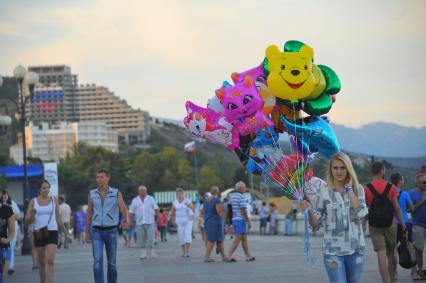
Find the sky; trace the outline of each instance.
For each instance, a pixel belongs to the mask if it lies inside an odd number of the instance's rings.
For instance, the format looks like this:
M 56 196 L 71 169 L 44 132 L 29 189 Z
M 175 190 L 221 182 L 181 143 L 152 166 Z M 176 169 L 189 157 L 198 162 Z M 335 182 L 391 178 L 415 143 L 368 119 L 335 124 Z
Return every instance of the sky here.
M 377 121 L 391 122 L 407 126 L 426 127 L 426 92 L 421 83 L 426 83 L 426 0 L 364 0 L 358 1 L 336 0 L 240 0 L 228 1 L 176 0 L 136 1 L 85 0 L 61 1 L 57 0 L 23 1 L 0 1 L 0 75 L 11 76 L 13 68 L 18 64 L 27 65 L 67 64 L 78 77 L 80 83 L 95 83 L 107 87 L 134 107 L 149 111 L 152 116 L 182 120 L 186 113 L 184 105 L 187 99 L 204 106 L 224 80 L 230 81 L 231 72 L 243 71 L 256 66 L 263 60 L 266 48 L 273 43 L 281 47 L 286 40 L 300 40 L 311 46 L 315 53 L 315 63 L 329 66 L 337 72 L 343 87 L 328 115 L 332 122 L 354 127 Z

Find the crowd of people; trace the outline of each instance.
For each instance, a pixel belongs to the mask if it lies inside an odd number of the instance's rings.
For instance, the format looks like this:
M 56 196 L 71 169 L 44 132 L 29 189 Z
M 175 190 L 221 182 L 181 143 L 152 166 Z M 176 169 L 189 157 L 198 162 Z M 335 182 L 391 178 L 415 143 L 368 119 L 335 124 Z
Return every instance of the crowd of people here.
M 191 246 L 194 236 L 193 229 L 197 218 L 205 245 L 204 262 L 210 263 L 215 261 L 212 255 L 214 248 L 224 262 L 237 262 L 234 253 L 241 243 L 245 261 L 256 261 L 249 251 L 248 234 L 252 226 L 250 215 L 253 209 L 245 197 L 246 185 L 241 181 L 236 183 L 234 193 L 221 201 L 219 188 L 213 185 L 203 199 L 191 200 L 185 197 L 183 188 L 176 189 L 176 199 L 169 208 L 159 207 L 155 199 L 148 194 L 148 188 L 144 185 L 139 186 L 137 196 L 132 199 L 128 209 L 120 191 L 109 186 L 110 176 L 108 170 L 99 170 L 96 175 L 97 187 L 89 191 L 87 209 L 81 206 L 73 213 L 63 197 L 55 198 L 50 195 L 50 183 L 42 179 L 37 184 L 38 196 L 29 202 L 25 217 L 7 191 L 2 191 L 0 198 L 0 245 L 1 269 L 0 283 L 6 276 L 14 274 L 14 251 L 22 228 L 17 224 L 25 221 L 29 230 L 29 240 L 32 246 L 33 269 L 38 269 L 40 282 L 54 282 L 54 265 L 56 249 L 63 247 L 67 250 L 74 237 L 79 244 L 88 243 L 92 244 L 94 282 L 117 282 L 117 249 L 120 232 L 124 240 L 124 246 L 129 247 L 133 241 L 140 249 L 140 260 L 156 257 L 155 248 L 158 241 L 167 242 L 168 229 L 175 227 L 183 258 L 190 258 Z M 416 261 L 411 270 L 412 280 L 426 280 L 426 276 L 423 270 L 423 253 L 426 223 L 426 168 L 422 167 L 416 174 L 415 181 L 416 187 L 410 191 L 403 190 L 404 178 L 398 171 L 392 174 L 389 182 L 384 179 L 386 167 L 378 161 L 372 165 L 372 181 L 364 186 L 360 184 L 349 157 L 341 151 L 332 157 L 327 168 L 327 185 L 312 196 L 305 198 L 298 207 L 292 207 L 285 217 L 285 235 L 291 235 L 293 224 L 299 210 L 308 209 L 309 223 L 315 232 L 323 226 L 323 262 L 330 282 L 360 282 L 365 264 L 365 232 L 367 225 L 373 248 L 376 253 L 380 275 L 384 283 L 397 281 L 398 244 L 405 241 L 413 243 Z M 263 202 L 261 206 L 254 209 L 259 216 L 259 235 L 277 235 L 278 209 L 276 204 Z M 224 245 L 226 234 L 231 234 L 232 242 L 226 252 Z M 104 247 L 106 252 L 107 273 L 104 277 L 103 265 Z

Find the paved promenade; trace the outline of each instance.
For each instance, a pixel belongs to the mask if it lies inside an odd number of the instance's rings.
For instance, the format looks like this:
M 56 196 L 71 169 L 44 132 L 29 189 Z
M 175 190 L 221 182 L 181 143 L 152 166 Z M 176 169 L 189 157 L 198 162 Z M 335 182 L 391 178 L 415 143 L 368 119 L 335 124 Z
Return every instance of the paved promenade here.
M 124 248 L 121 243 L 118 252 L 118 282 L 159 283 L 210 283 L 226 282 L 239 283 L 265 282 L 272 283 L 293 282 L 297 283 L 320 282 L 328 282 L 323 265 L 321 255 L 321 237 L 312 237 L 312 252 L 316 258 L 316 262 L 312 267 L 305 262 L 303 254 L 303 241 L 301 236 L 286 237 L 282 236 L 267 236 L 249 235 L 249 243 L 252 254 L 257 258 L 255 262 L 245 262 L 240 247 L 235 257 L 238 262 L 234 263 L 227 263 L 221 262 L 219 256 L 212 256 L 218 261 L 213 263 L 206 263 L 202 262 L 204 249 L 199 234 L 194 241 L 189 259 L 181 258 L 176 236 L 170 236 L 168 243 L 159 243 L 156 248 L 157 258 L 144 261 L 139 260 L 139 248 Z M 74 244 L 67 250 L 59 249 L 56 259 L 56 282 L 63 283 L 78 283 L 93 282 L 91 246 Z M 5 282 L 22 283 L 39 282 L 37 271 L 31 271 L 31 258 L 27 256 L 16 256 L 16 273 Z M 372 250 L 370 238 L 366 238 L 367 248 L 365 269 L 361 281 L 367 283 L 380 282 L 376 257 Z M 397 282 L 412 282 L 409 275 L 409 271 L 399 268 L 399 278 Z M 226 249 L 230 244 L 229 235 L 225 245 Z

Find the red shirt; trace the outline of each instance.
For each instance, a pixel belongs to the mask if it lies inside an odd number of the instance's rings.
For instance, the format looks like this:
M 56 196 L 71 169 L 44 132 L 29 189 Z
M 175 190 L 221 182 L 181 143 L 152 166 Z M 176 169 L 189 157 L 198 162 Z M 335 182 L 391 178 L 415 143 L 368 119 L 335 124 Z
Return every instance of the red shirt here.
M 159 216 L 160 220 L 159 225 L 161 227 L 166 227 L 167 225 L 168 220 L 168 216 L 167 213 L 161 213 Z
M 383 193 L 388 183 L 385 179 L 380 181 L 375 181 L 371 182 L 372 185 L 379 194 Z M 370 206 L 374 197 L 370 190 L 366 185 L 364 188 L 366 199 L 367 206 Z M 398 194 L 396 186 L 392 185 L 388 195 L 390 201 L 393 203 L 393 199 L 398 197 Z

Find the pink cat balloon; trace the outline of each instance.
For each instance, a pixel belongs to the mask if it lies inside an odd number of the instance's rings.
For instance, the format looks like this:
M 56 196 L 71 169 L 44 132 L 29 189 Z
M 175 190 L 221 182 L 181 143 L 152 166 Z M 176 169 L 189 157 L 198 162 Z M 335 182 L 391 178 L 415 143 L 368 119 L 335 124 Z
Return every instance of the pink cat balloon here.
M 251 77 L 255 83 L 255 84 L 259 91 L 261 96 L 264 103 L 262 110 L 268 116 L 273 110 L 275 106 L 276 102 L 276 98 L 268 88 L 267 85 L 267 76 L 264 71 L 263 64 L 262 64 L 254 68 L 244 71 L 240 73 L 235 72 L 230 75 L 234 83 L 235 84 L 242 83 L 247 75 L 248 76 Z
M 215 111 L 198 106 L 189 101 L 186 102 L 187 115 L 184 120 L 184 124 L 187 129 L 188 133 L 191 137 L 200 138 L 212 143 L 221 144 L 232 150 L 239 148 L 239 135 L 237 129 L 238 125 L 234 125 L 226 121 L 225 117 Z
M 224 116 L 233 123 L 240 121 L 241 123 L 239 126 L 241 135 L 246 135 L 250 133 L 254 133 L 258 130 L 273 125 L 272 121 L 268 119 L 262 111 L 263 106 L 263 102 L 258 90 L 253 80 L 250 76 L 246 76 L 243 82 L 230 87 L 223 88 L 216 90 L 216 94 L 224 108 Z
M 259 83 L 266 85 L 267 77 L 263 69 L 263 64 L 260 65 L 254 68 L 244 71 L 240 73 L 235 72 L 231 74 L 231 77 L 234 83 L 234 84 L 241 83 L 243 82 L 246 76 L 247 76 L 251 77 L 254 81 L 256 85 Z

